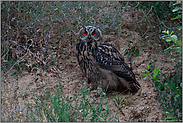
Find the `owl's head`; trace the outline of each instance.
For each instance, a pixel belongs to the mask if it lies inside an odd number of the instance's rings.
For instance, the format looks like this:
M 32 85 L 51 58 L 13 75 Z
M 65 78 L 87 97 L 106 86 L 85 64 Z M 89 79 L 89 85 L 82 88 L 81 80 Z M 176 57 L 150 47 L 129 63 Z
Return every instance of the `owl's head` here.
M 83 26 L 80 30 L 77 37 L 78 41 L 82 41 L 90 43 L 98 41 L 102 41 L 102 35 L 101 31 L 97 28 L 92 26 Z

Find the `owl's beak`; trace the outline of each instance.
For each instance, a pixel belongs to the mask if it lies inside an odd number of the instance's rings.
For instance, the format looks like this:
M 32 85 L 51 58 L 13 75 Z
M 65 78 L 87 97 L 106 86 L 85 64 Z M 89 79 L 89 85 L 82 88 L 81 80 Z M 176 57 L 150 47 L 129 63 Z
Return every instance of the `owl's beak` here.
M 89 33 L 88 37 L 89 41 L 91 39 L 91 35 Z

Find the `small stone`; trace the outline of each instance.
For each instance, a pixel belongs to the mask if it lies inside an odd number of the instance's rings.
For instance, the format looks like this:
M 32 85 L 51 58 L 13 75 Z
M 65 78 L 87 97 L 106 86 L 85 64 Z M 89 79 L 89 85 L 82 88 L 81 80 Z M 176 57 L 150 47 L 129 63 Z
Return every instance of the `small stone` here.
M 144 110 L 144 107 L 141 107 L 140 110 Z
M 144 93 L 144 96 L 147 97 L 147 95 L 148 94 Z

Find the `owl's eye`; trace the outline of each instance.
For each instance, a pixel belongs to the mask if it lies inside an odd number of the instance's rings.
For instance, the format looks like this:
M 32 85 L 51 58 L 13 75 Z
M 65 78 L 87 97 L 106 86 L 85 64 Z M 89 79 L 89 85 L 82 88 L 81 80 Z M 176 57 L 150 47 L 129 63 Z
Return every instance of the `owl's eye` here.
M 86 30 L 84 33 L 85 37 L 87 34 Z
M 92 32 L 92 35 L 95 36 L 97 34 L 94 32 Z

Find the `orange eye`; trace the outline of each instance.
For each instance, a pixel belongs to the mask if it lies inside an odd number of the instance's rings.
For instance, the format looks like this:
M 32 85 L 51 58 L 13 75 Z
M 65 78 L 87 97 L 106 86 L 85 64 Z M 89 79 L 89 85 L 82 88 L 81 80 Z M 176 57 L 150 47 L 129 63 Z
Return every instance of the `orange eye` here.
M 87 34 L 87 32 L 84 32 L 85 37 Z
M 94 36 L 97 34 L 94 32 L 91 34 Z

